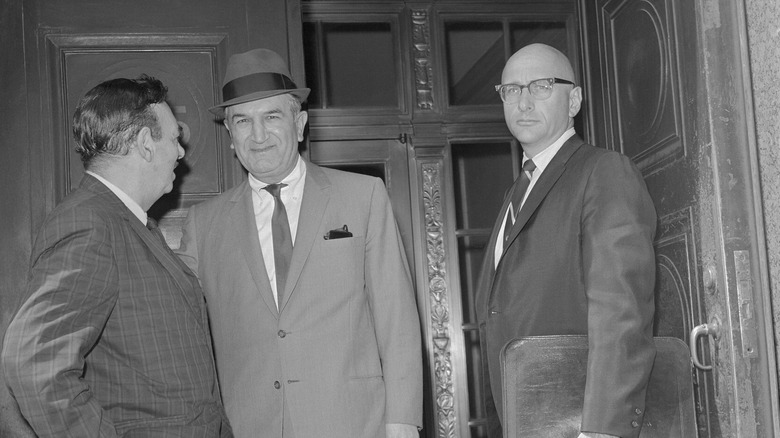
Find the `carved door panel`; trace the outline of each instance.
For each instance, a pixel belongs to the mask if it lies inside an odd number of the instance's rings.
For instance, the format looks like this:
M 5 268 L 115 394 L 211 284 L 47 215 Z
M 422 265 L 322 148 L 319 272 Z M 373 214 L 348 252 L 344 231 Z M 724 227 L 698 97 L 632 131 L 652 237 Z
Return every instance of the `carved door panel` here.
M 775 379 L 774 346 L 771 337 L 768 293 L 760 206 L 753 205 L 757 189 L 752 176 L 757 168 L 750 130 L 752 108 L 748 72 L 743 70 L 747 50 L 737 43 L 746 39 L 742 1 L 678 2 L 671 0 L 581 0 L 589 87 L 583 91 L 591 110 L 592 142 L 630 155 L 642 170 L 656 206 L 659 221 L 655 244 L 657 267 L 655 335 L 677 337 L 688 342 L 700 366 L 693 367 L 699 437 L 776 437 L 777 396 Z M 709 338 L 691 339 L 691 332 L 710 333 Z

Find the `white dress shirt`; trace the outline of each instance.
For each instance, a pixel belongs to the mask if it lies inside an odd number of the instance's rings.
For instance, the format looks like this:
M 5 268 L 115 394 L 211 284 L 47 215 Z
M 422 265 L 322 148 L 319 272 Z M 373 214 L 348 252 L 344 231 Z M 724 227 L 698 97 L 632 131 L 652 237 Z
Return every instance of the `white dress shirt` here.
M 249 184 L 252 190 L 252 199 L 257 231 L 265 266 L 276 303 L 279 307 L 274 256 L 272 228 L 272 219 L 275 202 L 273 197 L 265 188 L 268 184 L 261 182 L 249 173 Z M 295 242 L 305 182 L 306 168 L 303 160 L 299 155 L 297 164 L 290 174 L 285 177 L 280 183 L 288 185 L 281 189 L 280 196 L 285 208 L 289 223 L 292 241 Z
M 536 183 L 545 169 L 566 141 L 575 134 L 574 128 L 568 128 L 555 142 L 533 157 L 529 157 L 523 153 L 523 165 L 528 159 L 532 159 L 536 167 L 533 173 L 528 187 L 521 203 L 520 207 L 516 207 L 518 213 L 521 209 Z M 497 235 L 494 256 L 494 268 L 497 267 L 504 250 L 504 239 L 500 238 L 503 236 L 508 214 L 511 214 L 508 207 L 502 216 L 502 224 Z

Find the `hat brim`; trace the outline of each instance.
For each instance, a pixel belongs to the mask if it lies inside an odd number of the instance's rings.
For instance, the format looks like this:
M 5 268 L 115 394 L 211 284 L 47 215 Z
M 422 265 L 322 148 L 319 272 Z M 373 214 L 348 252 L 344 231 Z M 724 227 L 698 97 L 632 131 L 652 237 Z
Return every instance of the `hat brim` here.
M 285 89 L 261 91 L 244 95 L 218 104 L 209 108 L 209 111 L 220 118 L 224 118 L 224 111 L 227 107 L 239 104 L 284 94 L 291 94 L 298 98 L 302 104 L 308 97 L 311 90 L 308 88 L 299 88 L 297 89 Z

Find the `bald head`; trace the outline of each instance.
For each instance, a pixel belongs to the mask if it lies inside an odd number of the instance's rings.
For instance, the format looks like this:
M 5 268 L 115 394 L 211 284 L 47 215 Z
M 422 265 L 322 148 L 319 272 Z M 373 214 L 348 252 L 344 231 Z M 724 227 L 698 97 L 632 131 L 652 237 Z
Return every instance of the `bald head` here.
M 568 58 L 561 52 L 557 49 L 548 45 L 539 43 L 535 43 L 522 48 L 510 57 L 505 66 L 502 76 L 502 83 L 507 83 L 506 80 L 507 73 L 522 68 L 530 70 L 537 70 L 541 72 L 538 77 L 556 77 L 575 82 L 574 71 Z

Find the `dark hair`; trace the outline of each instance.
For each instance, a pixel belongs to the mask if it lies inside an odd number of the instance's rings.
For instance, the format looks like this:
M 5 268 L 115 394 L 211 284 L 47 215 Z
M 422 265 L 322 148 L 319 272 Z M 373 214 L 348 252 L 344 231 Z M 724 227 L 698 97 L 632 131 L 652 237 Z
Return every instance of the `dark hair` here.
M 150 127 L 154 140 L 159 140 L 162 136 L 161 128 L 151 105 L 165 102 L 168 89 L 158 79 L 142 74 L 136 80 L 121 78 L 104 81 L 87 92 L 78 104 L 73 117 L 73 134 L 77 144 L 75 149 L 80 155 L 85 168 L 88 168 L 95 158 L 102 155 L 127 155 L 131 141 L 143 127 Z

